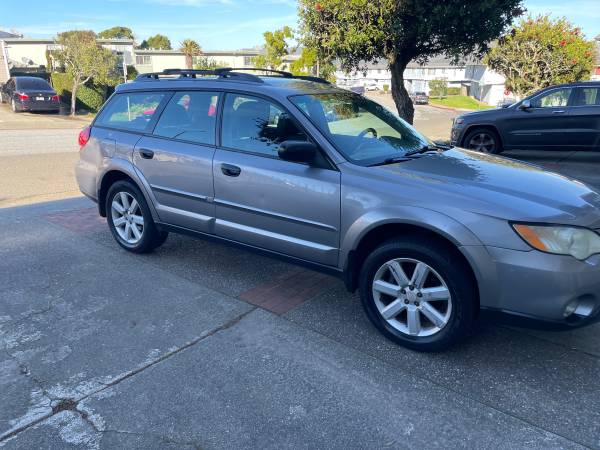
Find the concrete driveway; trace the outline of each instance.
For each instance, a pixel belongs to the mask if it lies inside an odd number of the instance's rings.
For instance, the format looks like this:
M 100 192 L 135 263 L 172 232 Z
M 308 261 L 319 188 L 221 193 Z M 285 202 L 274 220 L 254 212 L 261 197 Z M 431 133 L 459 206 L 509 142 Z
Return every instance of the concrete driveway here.
M 386 342 L 367 322 L 356 295 L 349 295 L 337 280 L 233 248 L 173 235 L 159 251 L 143 256 L 128 255 L 117 246 L 89 200 L 75 199 L 0 210 L 0 431 L 0 446 L 7 448 L 459 448 L 488 447 L 515 448 L 563 448 L 600 447 L 600 330 L 598 326 L 559 335 L 482 324 L 475 337 L 448 353 L 423 355 Z

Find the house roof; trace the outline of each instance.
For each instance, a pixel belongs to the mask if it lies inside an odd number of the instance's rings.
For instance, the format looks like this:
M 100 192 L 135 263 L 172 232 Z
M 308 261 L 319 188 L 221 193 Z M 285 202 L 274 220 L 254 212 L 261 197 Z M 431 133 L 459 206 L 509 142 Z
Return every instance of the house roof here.
M 0 39 L 13 38 L 17 38 L 22 37 L 17 34 L 12 33 L 0 30 Z

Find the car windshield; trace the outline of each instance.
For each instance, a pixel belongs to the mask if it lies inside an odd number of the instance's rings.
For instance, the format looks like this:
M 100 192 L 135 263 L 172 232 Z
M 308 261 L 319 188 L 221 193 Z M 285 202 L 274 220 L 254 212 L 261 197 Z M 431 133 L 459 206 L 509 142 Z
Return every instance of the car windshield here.
M 51 89 L 50 85 L 44 80 L 40 78 L 23 78 L 21 79 L 17 79 L 17 88 L 24 90 L 46 90 Z
M 401 157 L 420 151 L 431 144 L 429 140 L 400 118 L 380 105 L 361 96 L 349 92 L 291 96 L 290 99 L 348 160 L 361 165 L 379 164 L 392 158 Z

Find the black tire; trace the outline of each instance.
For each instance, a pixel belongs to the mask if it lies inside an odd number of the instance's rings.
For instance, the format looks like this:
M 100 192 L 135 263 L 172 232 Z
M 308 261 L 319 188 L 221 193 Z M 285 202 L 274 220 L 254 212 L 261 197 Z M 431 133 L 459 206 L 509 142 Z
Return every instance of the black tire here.
M 501 140 L 497 132 L 490 128 L 474 128 L 468 132 L 463 141 L 463 147 L 469 149 L 479 151 L 483 153 L 494 154 L 500 154 L 503 150 Z M 485 145 L 485 148 L 477 148 L 477 146 L 472 143 L 473 140 L 477 140 L 484 135 L 486 140 L 487 138 L 493 143 L 491 146 Z
M 396 343 L 416 351 L 429 352 L 442 351 L 460 342 L 470 333 L 476 316 L 477 288 L 470 269 L 450 246 L 429 237 L 419 236 L 411 236 L 404 238 L 396 238 L 386 242 L 374 250 L 366 259 L 359 275 L 359 285 L 361 300 L 367 315 L 376 328 L 387 338 Z M 373 293 L 373 283 L 376 273 L 389 261 L 401 258 L 412 259 L 422 262 L 429 266 L 444 280 L 451 297 L 451 308 L 446 324 L 431 336 L 414 336 L 400 331 L 384 318 L 378 308 Z M 432 326 L 433 322 L 429 323 L 426 318 L 425 323 Z M 421 300 L 421 309 L 426 305 Z M 415 302 L 416 307 L 420 306 Z
M 10 103 L 11 103 L 11 110 L 15 113 L 19 113 L 20 111 L 16 105 L 16 103 L 13 98 Z
M 159 230 L 154 222 L 149 208 L 143 195 L 137 186 L 128 181 L 116 181 L 109 189 L 106 198 L 106 217 L 109 228 L 113 236 L 119 245 L 126 250 L 135 253 L 147 253 L 152 251 L 164 243 L 168 236 L 168 232 Z M 113 222 L 112 205 L 113 199 L 121 192 L 125 192 L 132 196 L 137 202 L 143 217 L 144 223 L 139 241 L 134 244 L 129 243 L 122 238 L 116 228 Z

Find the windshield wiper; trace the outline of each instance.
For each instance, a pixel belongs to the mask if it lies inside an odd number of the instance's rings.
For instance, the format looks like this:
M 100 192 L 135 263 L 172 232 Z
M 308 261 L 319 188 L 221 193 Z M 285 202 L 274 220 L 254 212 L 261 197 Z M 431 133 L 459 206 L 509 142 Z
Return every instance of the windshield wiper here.
M 369 167 L 378 166 L 397 163 L 402 162 L 413 160 L 415 158 L 412 158 L 407 155 L 405 156 L 388 158 L 380 162 L 369 165 Z
M 433 145 L 427 144 L 420 148 L 420 149 L 410 152 L 409 152 L 404 156 L 409 156 L 413 155 L 420 154 L 432 151 L 444 151 L 449 150 L 453 148 L 453 146 L 444 144 L 440 144 L 434 143 Z

